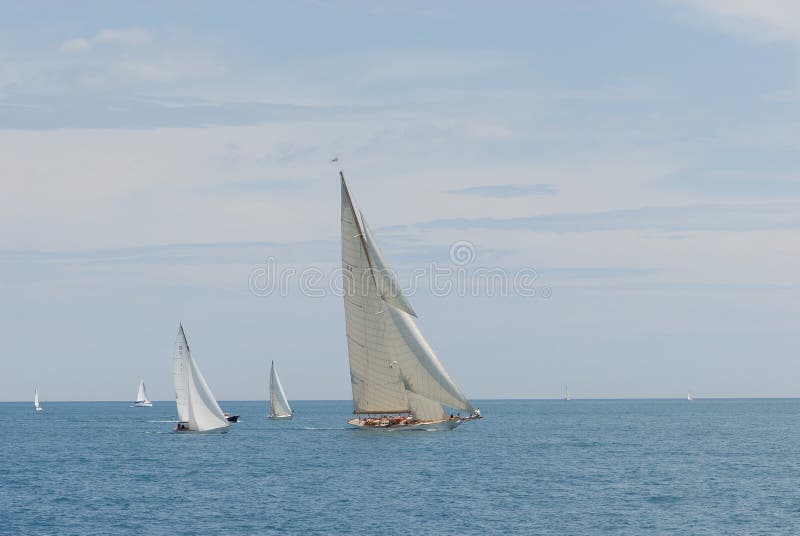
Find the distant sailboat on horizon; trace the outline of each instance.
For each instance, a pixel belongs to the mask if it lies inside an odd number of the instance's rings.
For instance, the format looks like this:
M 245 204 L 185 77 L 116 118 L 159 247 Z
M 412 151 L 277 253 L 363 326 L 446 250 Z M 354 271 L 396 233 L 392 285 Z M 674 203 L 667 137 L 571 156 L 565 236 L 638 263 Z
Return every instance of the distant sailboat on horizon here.
M 205 432 L 227 428 L 230 424 L 219 406 L 194 359 L 192 358 L 184 330 L 181 323 L 176 340 L 173 361 L 173 371 L 178 419 L 176 430 L 181 432 L 190 431 Z
M 293 411 L 290 406 L 275 368 L 273 360 L 270 369 L 269 389 L 270 401 L 270 411 L 268 415 L 269 419 L 279 420 L 284 419 L 291 419 L 293 416 Z
M 357 212 L 341 171 L 341 231 L 342 239 L 343 295 L 354 413 L 357 417 L 347 420 L 348 424 L 361 429 L 403 429 L 450 430 L 466 421 L 480 418 L 480 410 L 475 408 L 452 379 L 419 330 L 413 319 L 416 315 L 392 274 L 361 212 Z M 469 416 L 447 415 L 443 406 L 467 412 Z
M 567 401 L 571 400 L 568 389 L 567 385 L 565 383 L 564 388 L 564 400 Z
M 694 400 L 694 396 L 692 392 L 690 390 L 687 394 L 687 400 L 690 401 Z
M 38 386 L 35 386 L 34 397 L 34 409 L 36 413 L 44 411 L 40 405 L 39 396 Z
M 137 396 L 135 402 L 129 407 L 152 407 L 152 403 L 147 396 L 146 391 L 145 385 L 143 380 L 141 380 L 139 386 Z

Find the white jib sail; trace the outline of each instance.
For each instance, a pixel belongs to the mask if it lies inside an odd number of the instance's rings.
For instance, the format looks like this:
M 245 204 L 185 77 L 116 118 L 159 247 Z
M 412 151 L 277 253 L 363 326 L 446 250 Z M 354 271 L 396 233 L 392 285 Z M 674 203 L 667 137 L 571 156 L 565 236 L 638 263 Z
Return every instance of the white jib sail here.
M 443 404 L 453 408 L 471 412 L 474 408 L 449 375 L 413 321 L 414 311 L 400 290 L 376 242 L 357 214 L 342 176 L 342 205 L 341 218 L 344 297 L 354 410 L 358 413 L 389 413 L 410 411 L 420 420 L 436 420 L 444 417 Z
M 189 430 L 204 431 L 225 427 L 230 425 L 217 403 L 200 370 L 191 355 L 185 334 L 181 324 L 177 337 L 173 363 L 173 367 L 176 396 L 176 403 L 179 421 L 188 423 Z
M 40 408 L 38 386 L 35 386 L 34 399 L 34 406 L 36 409 Z
M 274 366 L 274 362 L 272 362 L 270 370 L 270 415 L 277 417 L 288 417 L 292 415 L 292 411 L 287 399 L 281 383 Z
M 138 403 L 151 403 L 147 396 L 144 382 L 141 379 L 138 391 L 136 401 Z
M 385 302 L 415 317 L 417 316 L 407 299 L 403 294 L 397 281 L 394 273 L 388 266 L 368 226 L 363 214 L 360 214 L 364 238 L 364 243 L 367 249 L 368 256 L 373 273 L 375 276 L 377 289 L 380 296 Z

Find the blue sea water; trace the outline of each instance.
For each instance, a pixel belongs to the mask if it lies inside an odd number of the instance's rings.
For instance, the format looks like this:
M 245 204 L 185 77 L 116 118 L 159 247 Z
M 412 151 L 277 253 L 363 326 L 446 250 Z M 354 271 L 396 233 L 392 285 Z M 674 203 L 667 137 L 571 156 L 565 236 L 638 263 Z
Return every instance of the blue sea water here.
M 44 403 L 45 413 L 34 414 L 30 403 L 0 403 L 0 534 L 257 534 L 284 533 L 325 534 L 800 534 L 800 400 L 651 400 L 573 401 L 480 401 L 484 420 L 467 424 L 451 432 L 366 432 L 346 428 L 350 402 L 295 402 L 296 418 L 290 421 L 266 421 L 264 402 L 223 402 L 222 407 L 242 417 L 226 434 L 173 434 L 174 403 L 158 401 L 151 409 L 129 408 L 125 402 Z

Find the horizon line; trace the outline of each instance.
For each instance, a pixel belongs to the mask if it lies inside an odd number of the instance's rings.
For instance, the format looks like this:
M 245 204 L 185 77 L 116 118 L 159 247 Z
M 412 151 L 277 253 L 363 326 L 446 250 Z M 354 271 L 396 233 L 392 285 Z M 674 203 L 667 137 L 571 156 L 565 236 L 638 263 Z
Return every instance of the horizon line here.
M 711 395 L 699 397 L 694 396 L 692 401 L 707 400 L 785 400 L 800 399 L 800 395 L 765 395 L 759 396 Z M 579 401 L 627 401 L 686 400 L 686 396 L 665 397 L 575 397 L 570 394 L 570 402 Z M 476 398 L 470 400 L 473 402 L 534 401 L 565 401 L 563 397 L 536 397 L 534 398 Z M 131 404 L 135 401 L 125 399 L 107 400 L 56 400 L 40 399 L 40 402 L 57 403 L 127 403 Z M 349 399 L 290 399 L 290 402 L 353 402 Z M 261 402 L 268 403 L 268 399 L 220 399 L 217 403 L 240 402 Z M 0 400 L 0 404 L 11 403 L 31 403 L 31 400 Z M 174 403 L 174 400 L 152 400 L 153 403 L 168 404 Z

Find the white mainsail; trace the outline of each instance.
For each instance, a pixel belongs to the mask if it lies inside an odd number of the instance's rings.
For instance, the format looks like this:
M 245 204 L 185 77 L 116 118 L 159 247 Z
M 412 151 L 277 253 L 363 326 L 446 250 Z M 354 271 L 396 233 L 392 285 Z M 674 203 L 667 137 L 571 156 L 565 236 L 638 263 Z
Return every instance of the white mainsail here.
M 281 383 L 276 371 L 273 360 L 270 369 L 270 417 L 279 418 L 287 418 L 292 416 L 293 412 L 289 404 Z
M 147 396 L 144 382 L 141 379 L 135 403 L 146 404 L 150 404 L 151 402 Z
M 226 427 L 230 425 L 219 406 L 197 365 L 191 355 L 189 347 L 182 325 L 180 325 L 178 334 L 176 339 L 173 366 L 177 412 L 179 421 L 187 424 L 190 430 L 199 431 L 206 431 Z
M 419 330 L 412 318 L 416 315 L 398 285 L 364 220 L 356 211 L 345 182 L 341 173 L 341 223 L 345 313 L 354 410 L 358 414 L 412 413 L 417 420 L 437 420 L 446 418 L 443 405 L 456 409 L 472 412 L 474 408 L 452 379 Z
M 42 409 L 40 405 L 38 387 L 39 386 L 35 386 L 34 397 L 34 407 L 35 411 L 41 411 Z

